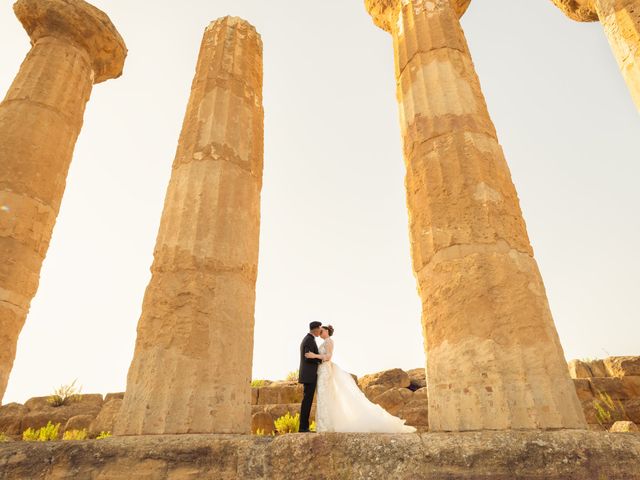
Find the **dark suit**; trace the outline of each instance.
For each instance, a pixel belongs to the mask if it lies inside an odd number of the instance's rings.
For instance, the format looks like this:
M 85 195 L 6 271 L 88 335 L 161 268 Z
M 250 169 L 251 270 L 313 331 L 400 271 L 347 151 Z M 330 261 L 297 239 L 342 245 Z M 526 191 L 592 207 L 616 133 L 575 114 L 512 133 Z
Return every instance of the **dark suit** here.
M 310 352 L 318 354 L 318 348 L 313 335 L 309 333 L 304 337 L 300 346 L 300 355 L 299 378 L 298 382 L 304 385 L 304 396 L 301 404 L 300 423 L 299 431 L 308 431 L 309 427 L 309 418 L 317 381 L 317 373 L 318 365 L 323 361 L 320 359 L 310 359 L 305 357 L 305 353 Z

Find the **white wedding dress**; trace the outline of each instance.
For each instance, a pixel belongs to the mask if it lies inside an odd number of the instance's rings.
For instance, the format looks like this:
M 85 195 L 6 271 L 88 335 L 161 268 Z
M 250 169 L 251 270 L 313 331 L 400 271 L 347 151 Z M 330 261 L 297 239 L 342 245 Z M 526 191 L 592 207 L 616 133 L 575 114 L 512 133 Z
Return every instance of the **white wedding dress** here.
M 332 338 L 327 338 L 319 348 L 319 353 L 326 358 L 318 369 L 316 420 L 316 427 L 318 432 L 412 433 L 417 430 L 413 427 L 405 425 L 405 421 L 388 413 L 380 406 L 369 401 L 364 394 L 358 387 L 352 376 L 331 361 L 334 346 Z

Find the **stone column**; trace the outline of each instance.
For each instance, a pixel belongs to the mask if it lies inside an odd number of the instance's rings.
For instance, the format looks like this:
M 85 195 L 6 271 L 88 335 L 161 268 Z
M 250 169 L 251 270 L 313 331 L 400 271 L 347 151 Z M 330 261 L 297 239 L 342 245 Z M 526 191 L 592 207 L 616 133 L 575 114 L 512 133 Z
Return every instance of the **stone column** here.
M 600 21 L 604 29 L 614 55 L 636 106 L 640 111 L 640 0 L 552 0 L 567 16 L 577 21 Z
M 257 272 L 263 154 L 262 42 L 254 27 L 240 18 L 226 17 L 209 24 L 204 34 L 191 93 L 167 192 L 152 265 L 152 277 L 145 293 L 134 356 L 128 375 L 126 392 L 115 430 L 117 435 L 204 433 L 249 433 L 251 424 L 250 385 L 252 368 L 255 286 Z
M 81 0 L 18 0 L 14 6 L 15 13 L 29 34 L 32 45 L 0 108 L 0 401 L 4 394 L 15 356 L 17 340 L 38 286 L 41 266 L 46 254 L 64 191 L 67 172 L 82 124 L 85 106 L 90 96 L 93 84 L 121 75 L 126 54 L 124 42 L 106 15 L 101 11 Z
M 586 426 L 548 305 L 543 283 L 530 245 L 514 185 L 486 105 L 459 20 L 469 1 L 437 0 L 365 0 L 376 24 L 393 35 L 401 131 L 403 138 L 413 266 L 422 300 L 429 403 L 429 426 L 432 431 L 457 431 L 487 429 L 581 428 Z

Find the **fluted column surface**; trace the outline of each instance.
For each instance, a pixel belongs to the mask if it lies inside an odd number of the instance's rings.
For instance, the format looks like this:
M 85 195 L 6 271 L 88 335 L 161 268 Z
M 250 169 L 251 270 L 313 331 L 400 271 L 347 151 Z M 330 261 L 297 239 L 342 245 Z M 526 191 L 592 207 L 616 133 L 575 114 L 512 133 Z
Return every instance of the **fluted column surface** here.
M 31 37 L 33 47 L 27 55 L 0 108 L 0 346 L 0 401 L 4 394 L 16 352 L 17 339 L 26 319 L 31 300 L 37 291 L 41 266 L 47 251 L 65 187 L 67 174 L 76 141 L 82 127 L 84 111 L 100 67 L 101 81 L 120 75 L 126 53 L 124 43 L 106 15 L 85 2 L 70 0 L 19 0 L 14 7 L 17 15 Z M 94 36 L 93 46 L 89 46 L 76 39 L 90 34 Z M 113 47 L 108 53 L 97 47 L 108 43 Z M 101 67 L 96 64 L 98 56 Z
M 599 21 L 603 27 L 613 53 L 636 106 L 640 111 L 640 0 L 551 0 L 559 9 L 571 19 L 582 22 Z
M 128 375 L 127 388 L 115 431 L 121 435 L 175 433 L 249 433 L 251 424 L 250 385 L 252 365 L 255 289 L 257 271 L 263 148 L 262 67 L 262 42 L 254 28 L 240 18 L 226 17 L 211 24 L 204 33 L 195 76 L 169 184 L 155 249 L 151 280 L 145 294 L 134 356 Z
M 571 380 L 547 301 L 545 289 L 532 252 L 513 182 L 488 111 L 458 17 L 460 13 L 448 0 L 367 0 L 368 7 L 378 4 L 377 15 L 384 15 L 394 40 L 398 98 L 404 149 L 412 258 L 423 306 L 422 322 L 427 360 L 430 429 L 436 431 L 536 428 L 581 428 L 586 423 Z M 385 22 L 373 17 L 379 25 Z
M 594 0 L 595 8 L 617 62 L 636 106 L 640 111 L 640 0 Z

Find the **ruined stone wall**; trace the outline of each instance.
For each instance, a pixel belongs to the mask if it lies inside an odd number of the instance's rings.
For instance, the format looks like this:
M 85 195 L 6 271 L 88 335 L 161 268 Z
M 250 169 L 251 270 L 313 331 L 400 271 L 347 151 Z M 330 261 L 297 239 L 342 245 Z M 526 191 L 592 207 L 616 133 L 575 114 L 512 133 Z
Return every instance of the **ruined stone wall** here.
M 596 430 L 607 430 L 616 420 L 629 420 L 640 425 L 640 356 L 628 357 L 611 357 L 601 360 L 582 361 L 578 360 L 569 361 L 569 370 L 590 428 Z M 110 393 L 103 398 L 100 394 L 82 395 L 80 402 L 61 407 L 52 407 L 46 403 L 47 397 L 34 397 L 23 404 L 11 403 L 0 407 L 0 431 L 16 439 L 29 427 L 38 428 L 50 421 L 61 424 L 61 433 L 66 430 L 87 428 L 91 438 L 103 431 L 113 431 L 114 420 L 121 406 L 123 393 Z M 428 393 L 424 369 L 417 368 L 409 371 L 393 369 L 364 376 L 358 379 L 358 384 L 368 398 L 383 407 L 392 414 L 407 420 L 407 424 L 414 426 L 421 432 L 428 431 Z M 302 386 L 294 382 L 278 381 L 266 381 L 264 386 L 252 388 L 251 408 L 252 412 L 252 431 L 263 430 L 268 434 L 274 430 L 273 421 L 286 413 L 298 414 L 302 397 Z M 597 404 L 605 414 L 611 414 L 610 420 L 599 418 Z M 606 405 L 610 398 L 613 407 Z M 314 404 L 312 419 L 316 413 Z

